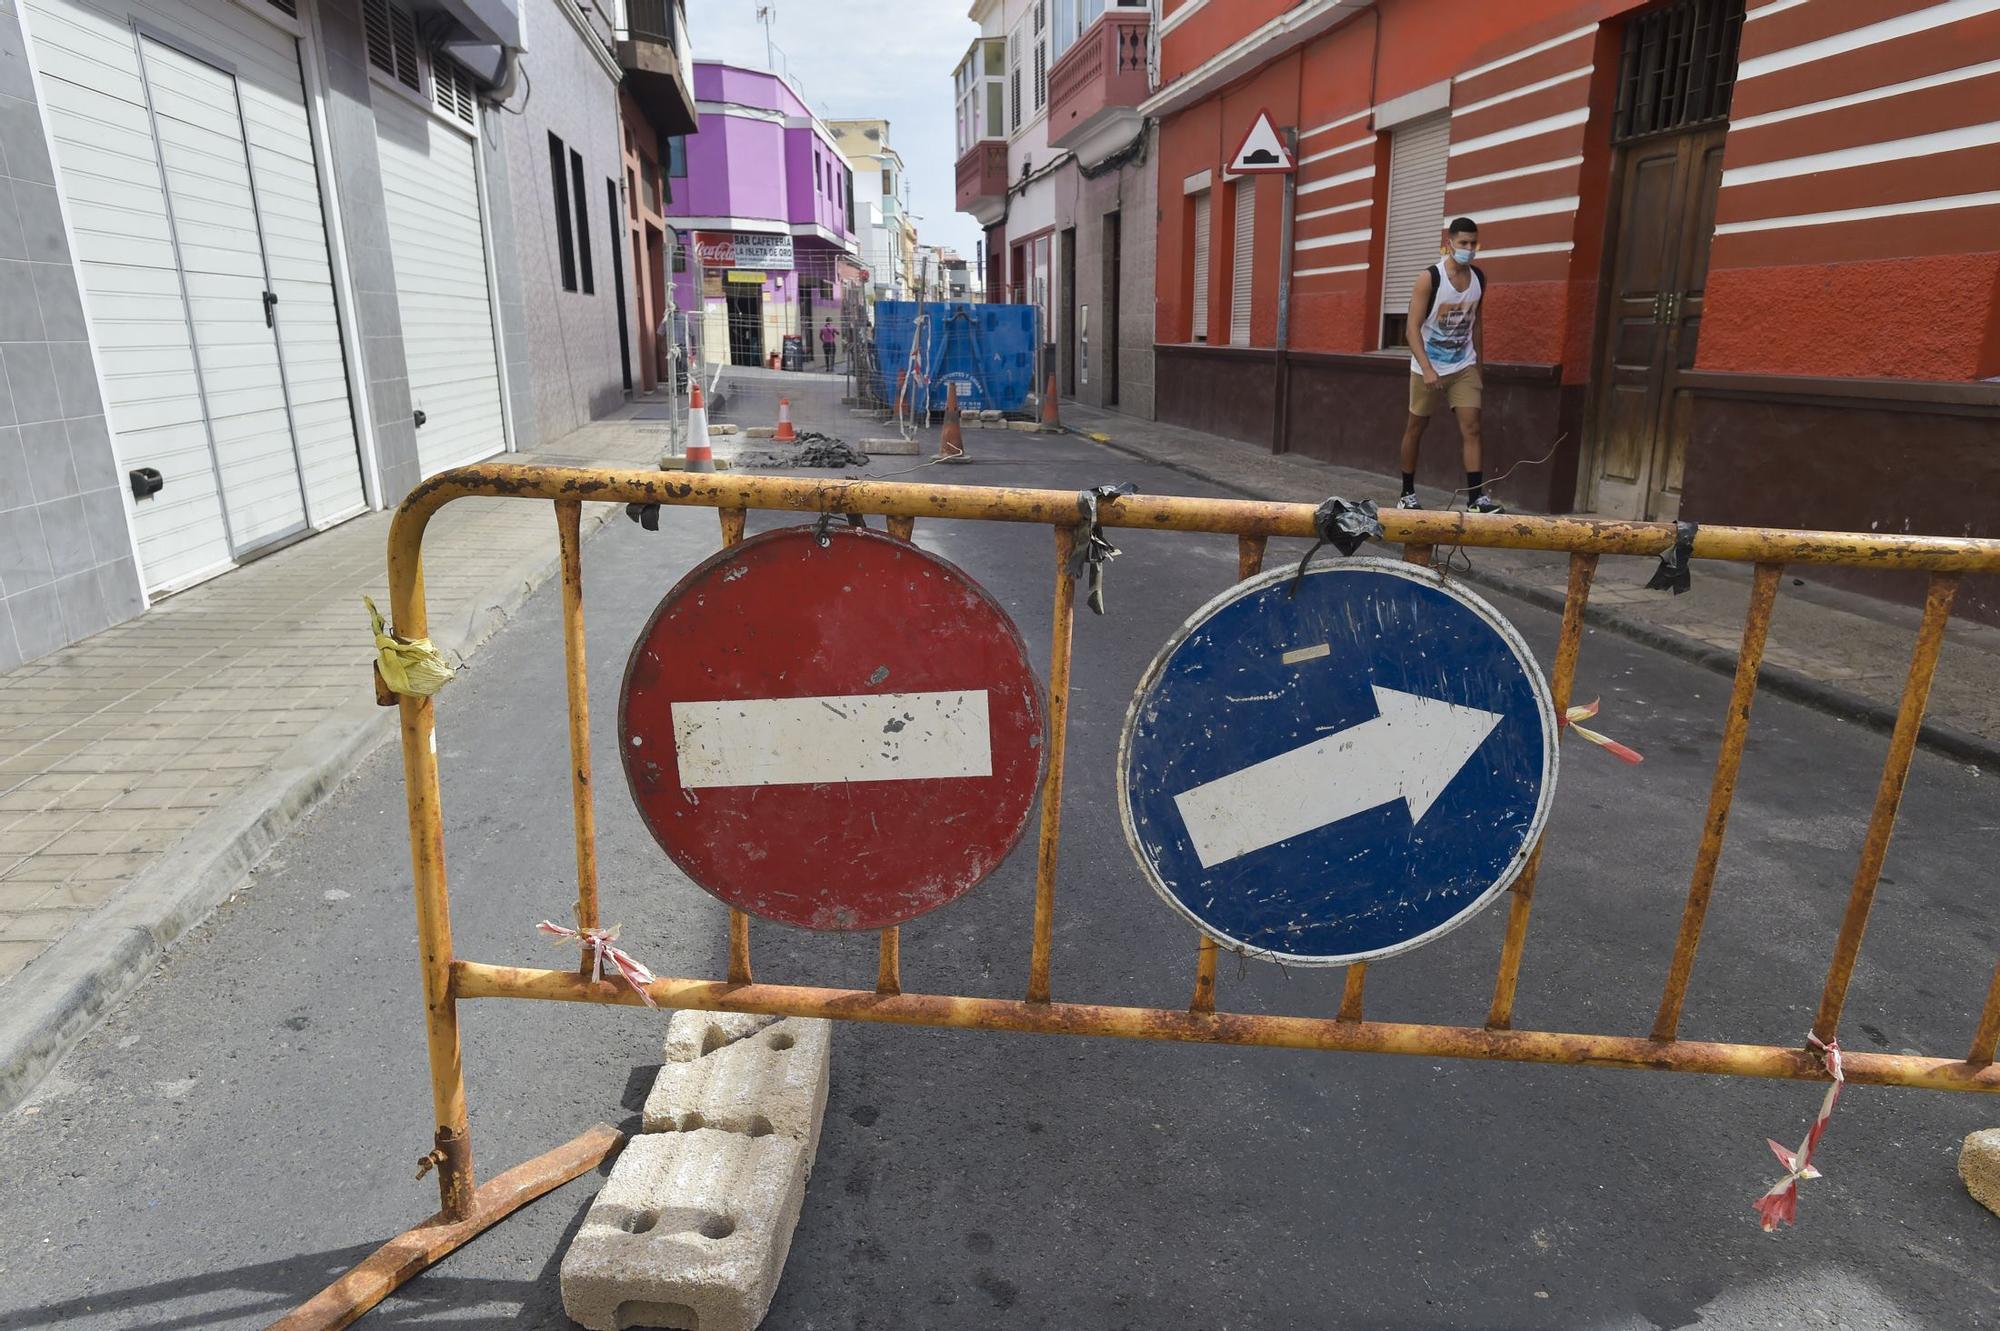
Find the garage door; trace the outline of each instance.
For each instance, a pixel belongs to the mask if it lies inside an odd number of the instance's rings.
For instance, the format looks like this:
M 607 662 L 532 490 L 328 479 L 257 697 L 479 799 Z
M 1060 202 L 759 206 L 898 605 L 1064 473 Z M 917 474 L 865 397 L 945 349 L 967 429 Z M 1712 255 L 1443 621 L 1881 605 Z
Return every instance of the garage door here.
M 222 0 L 140 3 L 87 0 L 31 0 L 27 10 L 55 144 L 59 181 L 76 234 L 78 267 L 107 392 L 107 416 L 122 469 L 156 468 L 165 487 L 131 508 L 148 587 L 162 592 L 219 572 L 260 547 L 361 512 L 364 501 L 315 163 L 294 36 Z
M 379 156 L 412 402 L 424 421 L 417 430 L 419 461 L 425 475 L 493 455 L 506 447 L 473 141 L 415 103 L 379 86 L 374 94 Z

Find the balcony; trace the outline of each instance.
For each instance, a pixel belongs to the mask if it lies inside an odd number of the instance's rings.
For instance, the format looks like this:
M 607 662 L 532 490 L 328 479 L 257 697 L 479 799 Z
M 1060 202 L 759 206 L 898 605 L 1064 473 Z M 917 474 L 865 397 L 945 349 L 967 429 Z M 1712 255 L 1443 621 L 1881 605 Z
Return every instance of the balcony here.
M 976 143 L 958 160 L 956 170 L 958 211 L 969 213 L 988 226 L 998 218 L 1005 201 L 1008 183 L 1008 159 L 1007 142 L 1003 139 L 986 139 Z
M 1135 136 L 1142 118 L 1137 109 L 1149 94 L 1148 53 L 1150 13 L 1144 8 L 1108 7 L 1048 72 L 1048 125 L 1051 146 L 1071 150 L 1084 166 L 1093 166 L 1123 147 Z
M 625 73 L 626 86 L 657 133 L 662 136 L 691 134 L 698 129 L 691 60 L 687 42 L 684 0 L 627 0 L 628 28 L 617 33 L 617 57 Z

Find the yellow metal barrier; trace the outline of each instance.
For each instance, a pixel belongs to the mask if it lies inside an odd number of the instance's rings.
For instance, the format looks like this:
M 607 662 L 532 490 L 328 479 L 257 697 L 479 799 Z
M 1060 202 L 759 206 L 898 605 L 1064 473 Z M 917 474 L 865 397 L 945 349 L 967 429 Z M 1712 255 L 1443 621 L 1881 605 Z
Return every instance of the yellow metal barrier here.
M 941 1027 L 1607 1066 L 1825 1082 L 1824 1063 L 1809 1049 L 1680 1040 L 1677 1030 L 1716 872 L 1781 571 L 1789 563 L 1926 571 L 1930 583 L 1905 688 L 1812 1034 L 1834 1039 L 1914 751 L 1960 575 L 2000 572 L 2000 541 L 1702 526 L 1693 556 L 1755 565 L 1752 594 L 1700 846 L 1656 1020 L 1646 1036 L 1511 1030 L 1512 1012 L 1542 846 L 1516 879 L 1492 996 L 1483 1028 L 1364 1020 L 1366 964 L 1351 965 L 1335 1017 L 1245 1015 L 1216 1011 L 1216 944 L 1199 938 L 1194 994 L 1186 1011 L 1055 1002 L 1051 966 L 1074 599 L 1068 566 L 1082 513 L 1075 492 L 488 464 L 444 472 L 413 491 L 394 517 L 388 553 L 394 628 L 406 640 L 428 634 L 420 554 L 428 519 L 458 497 L 497 496 L 553 502 L 560 541 L 577 874 L 576 927 L 599 925 L 578 524 L 583 501 L 715 508 L 725 546 L 742 540 L 747 510 L 884 515 L 892 536 L 910 540 L 916 519 L 998 521 L 1051 526 L 1054 626 L 1028 989 L 1023 999 L 902 993 L 898 930 L 883 930 L 874 991 L 760 984 L 753 979 L 747 916 L 732 910 L 726 979 L 656 978 L 647 991 L 659 1006 Z M 587 948 L 579 970 L 530 969 L 459 960 L 452 944 L 431 697 L 398 696 L 437 1141 L 422 1167 L 438 1169 L 441 1210 L 274 1326 L 290 1331 L 346 1326 L 403 1282 L 516 1208 L 601 1162 L 622 1140 L 602 1126 L 475 1189 L 456 1010 L 460 1000 L 506 998 L 626 1005 L 643 1002 L 627 984 L 592 980 Z M 1385 537 L 1423 564 L 1437 545 L 1568 552 L 1568 588 L 1550 686 L 1558 716 L 1569 706 L 1587 601 L 1600 555 L 1658 555 L 1675 543 L 1675 527 L 1662 524 L 1396 510 L 1380 515 Z M 1313 505 L 1136 495 L 1102 501 L 1097 518 L 1104 527 L 1237 535 L 1240 578 L 1259 573 L 1269 536 L 1315 538 Z M 1943 1090 L 2000 1092 L 2000 964 L 1964 1059 L 1851 1051 L 1843 1055 L 1849 1082 Z

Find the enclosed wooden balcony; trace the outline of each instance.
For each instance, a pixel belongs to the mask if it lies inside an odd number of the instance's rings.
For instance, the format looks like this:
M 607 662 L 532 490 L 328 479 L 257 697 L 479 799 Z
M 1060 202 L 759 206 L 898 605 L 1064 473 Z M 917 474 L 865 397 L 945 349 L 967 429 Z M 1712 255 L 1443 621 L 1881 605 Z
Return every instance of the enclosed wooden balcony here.
M 994 138 L 978 141 L 958 160 L 956 170 L 957 210 L 977 215 L 986 210 L 996 210 L 1004 202 L 1008 183 L 1008 153 L 1006 140 Z
M 1148 54 L 1150 12 L 1142 7 L 1108 7 L 1050 69 L 1048 77 L 1048 132 L 1051 145 L 1072 151 L 1087 165 L 1093 165 L 1126 145 L 1137 132 L 1141 119 L 1137 109 L 1149 93 Z
M 627 0 L 627 28 L 617 32 L 617 57 L 625 73 L 625 82 L 648 121 L 660 136 L 687 135 L 699 129 L 683 0 Z

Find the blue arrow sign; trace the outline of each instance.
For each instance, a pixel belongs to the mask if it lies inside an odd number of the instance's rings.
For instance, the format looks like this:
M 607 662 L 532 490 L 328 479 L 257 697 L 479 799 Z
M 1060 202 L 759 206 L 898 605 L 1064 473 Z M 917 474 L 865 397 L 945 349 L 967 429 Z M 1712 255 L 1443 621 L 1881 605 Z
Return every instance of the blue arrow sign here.
M 1358 558 L 1265 574 L 1240 584 L 1200 609 L 1155 658 L 1128 712 L 1120 752 L 1121 810 L 1129 842 L 1156 891 L 1199 928 L 1230 949 L 1301 964 L 1345 965 L 1417 947 L 1467 919 L 1514 881 L 1546 820 L 1557 771 L 1556 719 L 1541 672 L 1516 631 L 1486 602 L 1425 568 L 1386 560 Z

